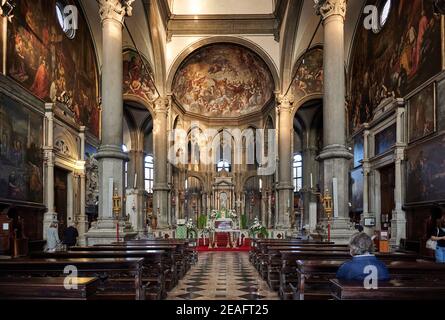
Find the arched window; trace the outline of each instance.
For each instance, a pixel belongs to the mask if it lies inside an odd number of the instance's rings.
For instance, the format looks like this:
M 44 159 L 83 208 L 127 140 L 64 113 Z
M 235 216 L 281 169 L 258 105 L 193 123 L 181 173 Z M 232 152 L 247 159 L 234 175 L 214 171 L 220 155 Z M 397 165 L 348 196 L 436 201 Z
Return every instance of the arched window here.
M 223 170 L 230 172 L 231 170 L 231 166 L 229 161 L 222 159 L 218 162 L 217 167 L 217 171 L 219 172 Z
M 125 174 L 125 180 L 124 182 L 125 190 L 128 186 L 128 162 L 125 162 L 125 170 L 124 168 Z M 128 151 L 128 149 L 126 145 L 122 145 L 122 148 L 123 152 L 127 153 Z
M 144 174 L 145 184 L 145 190 L 149 193 L 153 193 L 154 173 L 154 160 L 153 156 L 149 155 L 148 154 L 145 158 L 144 164 L 145 170 Z
M 298 192 L 302 189 L 303 185 L 303 174 L 302 169 L 303 163 L 301 154 L 295 154 L 293 158 L 293 178 L 294 192 Z

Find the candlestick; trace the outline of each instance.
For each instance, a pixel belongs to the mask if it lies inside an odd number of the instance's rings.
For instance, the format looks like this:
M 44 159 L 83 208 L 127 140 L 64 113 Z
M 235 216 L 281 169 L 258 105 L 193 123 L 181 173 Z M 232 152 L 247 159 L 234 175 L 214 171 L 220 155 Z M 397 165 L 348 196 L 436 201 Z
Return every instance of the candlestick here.
M 312 190 L 313 188 L 313 175 L 314 174 L 310 173 L 310 186 Z

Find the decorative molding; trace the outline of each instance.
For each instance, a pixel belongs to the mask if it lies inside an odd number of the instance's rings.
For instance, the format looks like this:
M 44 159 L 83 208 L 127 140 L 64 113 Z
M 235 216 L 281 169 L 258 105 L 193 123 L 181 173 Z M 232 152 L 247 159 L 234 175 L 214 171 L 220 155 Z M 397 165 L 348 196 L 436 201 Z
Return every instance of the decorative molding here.
M 132 16 L 132 9 L 131 5 L 136 0 L 99 0 L 99 14 L 101 18 L 102 23 L 108 19 L 113 19 L 118 21 L 123 24 L 124 18 L 128 16 L 128 17 Z
M 315 7 L 317 14 L 321 16 L 323 20 L 325 20 L 331 16 L 334 15 L 341 15 L 344 20 L 346 15 L 347 0 L 318 0 L 317 5 L 316 3 Z

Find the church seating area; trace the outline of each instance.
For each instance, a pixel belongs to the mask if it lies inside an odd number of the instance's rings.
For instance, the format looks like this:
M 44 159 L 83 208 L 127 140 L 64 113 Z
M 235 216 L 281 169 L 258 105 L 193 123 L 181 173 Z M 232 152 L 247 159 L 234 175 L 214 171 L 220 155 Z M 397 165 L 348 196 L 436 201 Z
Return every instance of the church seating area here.
M 173 289 L 186 274 L 197 260 L 197 255 L 195 250 L 189 246 L 189 240 L 160 240 L 145 240 L 114 243 L 110 245 L 99 245 L 84 247 L 72 247 L 68 251 L 52 252 L 33 252 L 27 257 L 21 258 L 0 260 L 0 297 L 10 299 L 22 299 L 103 300 L 159 300 L 167 298 L 167 293 Z M 68 291 L 65 285 L 68 280 L 68 285 L 77 284 L 77 288 Z
M 440 296 L 440 292 L 445 289 L 445 265 L 435 263 L 431 258 L 421 256 L 415 253 L 407 252 L 377 253 L 375 254 L 388 268 L 391 278 L 390 282 L 379 282 L 377 290 L 366 290 L 362 282 L 354 283 L 341 281 L 336 279 L 336 274 L 341 265 L 351 259 L 348 246 L 317 242 L 297 240 L 261 240 L 257 239 L 253 241 L 250 253 L 250 260 L 263 280 L 267 281 L 269 287 L 276 292 L 282 300 L 354 300 L 370 300 L 417 299 L 418 293 L 426 293 L 421 299 L 444 299 L 445 295 Z

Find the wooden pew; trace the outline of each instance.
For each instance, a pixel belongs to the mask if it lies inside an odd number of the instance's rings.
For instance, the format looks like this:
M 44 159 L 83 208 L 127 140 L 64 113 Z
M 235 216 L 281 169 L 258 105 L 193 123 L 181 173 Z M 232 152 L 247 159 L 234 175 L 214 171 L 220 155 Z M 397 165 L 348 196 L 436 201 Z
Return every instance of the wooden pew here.
M 163 258 L 163 264 L 169 271 L 166 277 L 166 290 L 169 291 L 176 286 L 178 282 L 185 274 L 185 260 L 181 252 L 181 248 L 179 248 L 175 245 L 169 245 L 161 244 L 159 245 L 148 245 L 144 246 L 142 245 L 136 246 L 114 245 L 106 245 L 87 247 L 74 247 L 70 248 L 70 251 L 134 251 L 157 250 L 162 250 L 168 252 Z
M 440 280 L 440 282 L 404 280 L 394 280 L 384 283 L 380 283 L 377 290 L 369 290 L 365 289 L 362 283 L 341 281 L 337 279 L 330 280 L 332 297 L 337 300 L 409 300 L 413 301 L 422 300 L 445 300 L 445 282 Z
M 77 284 L 77 288 L 66 290 L 64 283 L 66 278 L 62 277 L 36 277 L 34 278 L 0 278 L 0 299 L 5 300 L 35 300 L 90 300 L 96 293 L 99 286 L 100 280 L 94 277 L 70 279 Z
M 317 250 L 313 251 L 301 250 L 280 250 L 278 255 L 271 256 L 270 260 L 267 262 L 268 276 L 272 279 L 273 289 L 276 290 L 280 289 L 280 295 L 286 294 L 290 294 L 291 290 L 286 284 L 288 282 L 296 279 L 298 275 L 296 274 L 297 266 L 297 261 L 306 259 L 317 260 L 343 260 L 345 261 L 351 259 L 351 256 L 349 250 L 330 251 L 327 247 L 326 250 Z M 414 261 L 419 257 L 415 254 L 395 253 L 377 253 L 377 256 L 381 259 L 385 261 L 395 260 Z
M 143 258 L 104 258 L 94 259 L 90 258 L 72 259 L 31 259 L 19 258 L 21 259 L 0 260 L 0 278 L 15 277 L 66 277 L 65 271 L 65 267 L 70 266 L 76 266 L 79 277 L 96 277 L 100 279 L 100 285 L 98 293 L 95 297 L 100 298 L 100 297 L 110 299 L 114 298 L 119 299 L 129 299 L 144 300 L 145 296 L 143 283 L 142 282 Z M 132 279 L 130 286 L 133 290 L 128 292 L 128 287 L 123 288 L 121 283 L 118 281 L 122 279 L 125 280 Z
M 330 285 L 329 281 L 336 277 L 336 273 L 341 265 L 350 259 L 345 260 L 301 260 L 297 262 L 297 267 L 298 279 L 295 286 L 290 282 L 290 286 L 295 287 L 294 299 L 298 300 L 317 299 L 327 299 L 331 298 Z M 425 261 L 384 261 L 387 267 L 392 279 L 407 281 L 414 281 L 418 279 L 431 282 L 440 281 L 445 281 L 445 265 L 437 264 L 433 262 Z
M 31 258 L 42 258 L 46 259 L 50 258 L 61 259 L 92 258 L 143 258 L 144 260 L 143 264 L 142 279 L 143 283 L 145 286 L 145 298 L 151 300 L 158 300 L 166 298 L 167 294 L 165 280 L 169 276 L 168 271 L 163 264 L 163 256 L 168 253 L 163 250 L 146 250 L 144 251 L 73 251 L 51 252 L 37 252 L 31 254 Z

